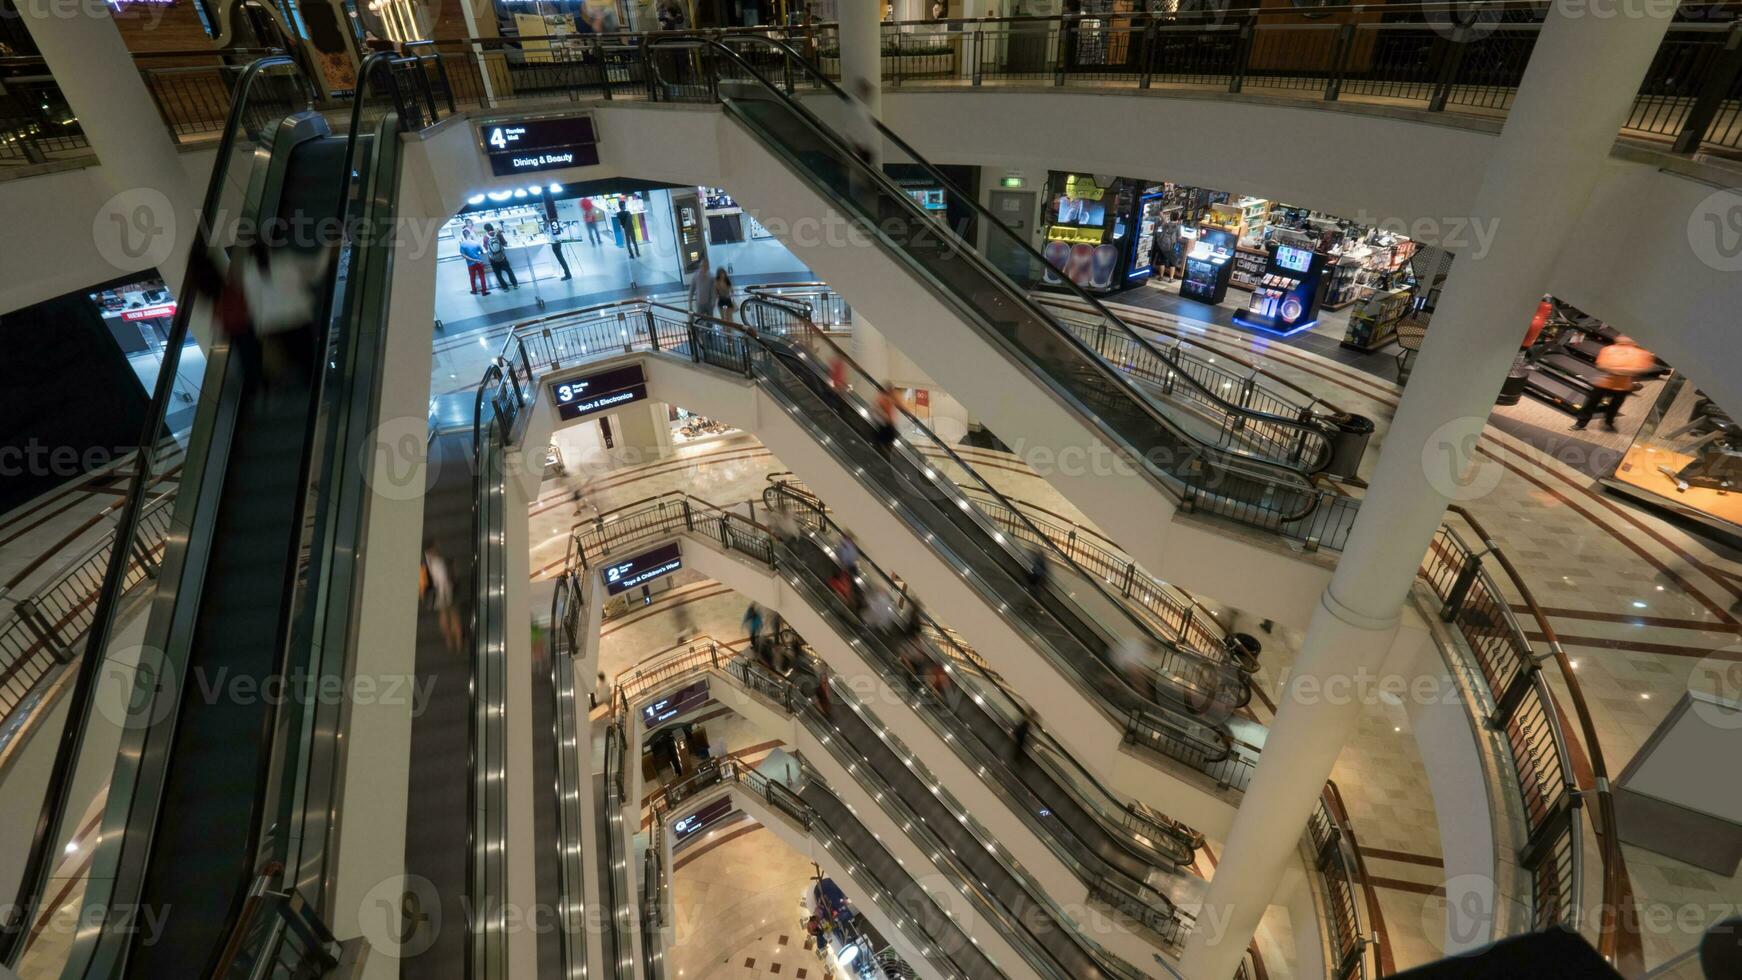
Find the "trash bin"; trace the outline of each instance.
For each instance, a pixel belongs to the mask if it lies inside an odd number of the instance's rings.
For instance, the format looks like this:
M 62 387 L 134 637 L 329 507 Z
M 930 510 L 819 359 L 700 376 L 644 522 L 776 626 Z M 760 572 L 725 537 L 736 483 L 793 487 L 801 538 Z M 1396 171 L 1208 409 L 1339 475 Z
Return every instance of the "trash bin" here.
M 1374 421 L 1365 416 L 1351 414 L 1337 423 L 1336 430 L 1331 436 L 1331 459 L 1322 471 L 1329 476 L 1345 478 L 1355 476 L 1368 443 L 1375 429 Z
M 1530 371 L 1528 367 L 1515 366 L 1509 373 L 1503 384 L 1496 404 L 1500 406 L 1508 406 L 1518 404 L 1525 390 Z

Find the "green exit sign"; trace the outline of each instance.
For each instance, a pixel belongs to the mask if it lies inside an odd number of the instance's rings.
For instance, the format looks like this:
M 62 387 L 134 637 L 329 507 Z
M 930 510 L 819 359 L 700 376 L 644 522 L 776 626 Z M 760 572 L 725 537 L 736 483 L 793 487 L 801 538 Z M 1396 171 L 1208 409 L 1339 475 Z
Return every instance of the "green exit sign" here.
M 1025 182 L 1023 177 L 1019 175 L 1004 176 L 1000 182 L 1002 187 L 1009 188 L 1019 188 L 1023 186 Z

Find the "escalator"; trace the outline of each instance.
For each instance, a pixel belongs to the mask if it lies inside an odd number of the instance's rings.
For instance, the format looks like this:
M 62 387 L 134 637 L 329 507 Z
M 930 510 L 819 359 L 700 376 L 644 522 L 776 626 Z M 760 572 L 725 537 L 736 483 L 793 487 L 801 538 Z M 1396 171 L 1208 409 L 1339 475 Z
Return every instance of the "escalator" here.
M 874 382 L 798 312 L 769 299 L 751 298 L 742 305 L 746 322 L 758 328 L 754 337 L 696 318 L 684 338 L 659 344 L 663 350 L 688 354 L 705 363 L 751 374 L 858 479 L 884 499 L 901 502 L 898 514 L 951 567 L 971 571 L 974 588 L 1005 618 L 1019 624 L 1030 645 L 1127 727 L 1138 726 L 1147 734 L 1140 741 L 1205 772 L 1229 758 L 1234 748 L 1228 726 L 1232 713 L 1250 697 L 1250 677 L 1230 662 L 1161 638 L 1056 547 L 1048 555 L 1062 581 L 1036 584 L 1029 575 L 1034 559 L 1012 536 L 1004 534 L 956 484 L 975 486 L 1000 499 L 995 490 L 911 415 L 901 417 L 905 436 L 892 447 L 881 444 L 875 412 L 849 391 L 837 391 L 825 364 L 847 371 L 851 388 L 867 393 L 878 390 Z M 1113 665 L 1114 649 L 1123 637 L 1144 636 L 1161 657 L 1156 669 L 1138 677 Z M 1090 614 L 1083 603 L 1095 602 L 1100 615 Z M 1050 541 L 1036 530 L 1029 540 Z
M 333 135 L 325 116 L 305 110 L 310 92 L 288 58 L 266 57 L 241 74 L 193 245 L 196 257 L 174 322 L 108 573 L 98 601 L 20 896 L 24 911 L 0 932 L 0 962 L 15 965 L 53 865 L 81 816 L 71 811 L 74 782 L 107 786 L 101 829 L 84 879 L 82 927 L 62 977 L 213 975 L 275 961 L 304 971 L 328 968 L 336 951 L 324 927 L 335 858 L 332 817 L 341 784 L 343 705 L 314 695 L 346 677 L 356 556 L 366 510 L 359 447 L 376 408 L 389 250 L 355 227 L 388 227 L 397 190 L 399 107 L 388 55 L 365 61 L 347 135 Z M 173 438 L 170 382 L 194 316 L 205 316 L 216 296 L 204 259 L 220 241 L 212 226 L 230 169 L 243 154 L 255 158 L 241 223 L 230 261 L 300 262 L 312 270 L 315 312 L 309 334 L 276 335 L 273 371 L 255 371 L 239 346 L 220 334 L 212 345 L 192 428 L 185 441 Z M 160 473 L 166 443 L 184 456 L 173 522 L 142 644 L 123 643 L 116 605 L 145 486 Z M 151 929 L 138 929 L 137 909 L 174 909 Z M 346 229 L 340 241 L 322 240 L 319 229 Z
M 1071 848 L 1080 873 L 1118 875 L 1139 887 L 1191 863 L 1201 837 L 1160 817 L 1145 817 L 1121 803 L 1043 731 L 1032 732 L 1026 751 L 1018 753 L 1015 730 L 1021 715 L 1019 703 L 969 651 L 954 653 L 945 649 L 960 644 L 919 610 L 923 643 L 907 645 L 910 661 L 915 651 L 929 658 L 919 670 L 903 660 L 900 642 L 863 623 L 848 604 L 828 597 L 827 582 L 837 566 L 828 551 L 838 540 L 838 532 L 826 520 L 813 517 L 803 522 L 813 534 L 784 545 L 788 572 L 800 569 L 819 611 L 839 625 L 842 636 L 860 641 L 856 647 L 895 689 L 912 692 L 912 704 L 929 716 L 973 765 L 986 769 L 1021 813 L 1047 814 L 1042 838 Z M 923 683 L 925 666 L 950 667 L 954 683 L 964 685 L 963 696 L 936 696 Z M 885 573 L 868 559 L 861 559 L 861 574 L 882 589 L 892 586 Z M 769 507 L 791 506 L 780 501 L 781 488 L 770 487 L 764 498 Z M 1114 823 L 1143 826 L 1148 834 L 1115 828 Z
M 1204 386 L 1187 372 L 1168 370 L 1168 357 L 1063 276 L 1063 284 L 1101 317 L 1097 335 L 1086 338 L 1062 324 L 1024 290 L 1054 270 L 1037 252 L 884 127 L 854 109 L 852 101 L 793 50 L 767 37 L 721 39 L 656 39 L 651 42 L 651 68 L 699 54 L 713 69 L 717 85 L 692 97 L 715 99 L 801 179 L 869 230 L 871 238 L 996 347 L 1001 348 L 1062 400 L 1084 425 L 1124 453 L 1155 484 L 1181 505 L 1316 546 L 1340 547 L 1353 521 L 1355 501 L 1319 486 L 1313 477 L 1331 463 L 1338 420 L 1320 415 L 1292 418 L 1247 408 Z M 1028 267 L 1019 284 L 927 213 L 879 168 L 868 165 L 846 135 L 875 124 L 879 141 L 906 164 L 921 167 L 995 242 L 987 250 L 1026 259 Z M 1117 366 L 1126 363 L 1195 390 L 1191 412 L 1142 392 Z M 808 94 L 802 101 L 772 82 L 769 78 L 798 79 Z M 655 84 L 656 96 L 687 98 L 690 90 Z
M 704 503 L 687 499 L 677 508 L 661 500 L 641 510 L 606 515 L 579 551 L 611 554 L 671 534 L 669 527 L 688 528 L 760 563 L 772 564 L 792 587 L 927 725 L 1000 797 L 1069 874 L 1076 874 L 1089 898 L 1138 923 L 1168 947 L 1178 943 L 1191 921 L 1163 889 L 1178 889 L 1181 867 L 1190 863 L 1202 838 L 1161 816 L 1117 801 L 1043 731 L 1035 731 L 1024 750 L 1015 746 L 1014 721 L 999 720 L 998 711 L 1021 716 L 1011 695 L 973 664 L 973 654 L 946 654 L 947 634 L 926 618 L 925 655 L 956 678 L 947 692 L 930 690 L 907 642 L 889 628 L 875 629 L 831 589 L 839 540 L 807 521 L 806 534 L 779 541 L 765 530 Z M 776 674 L 771 663 L 724 651 L 697 658 L 694 669 L 722 666 L 752 690 L 805 717 L 846 768 L 871 765 L 886 784 L 869 788 L 880 799 L 889 794 L 915 815 L 895 814 L 897 819 L 934 828 L 949 823 L 948 840 L 931 851 L 976 855 L 962 875 L 973 881 L 991 883 L 993 871 L 976 863 L 990 837 L 968 844 L 951 835 L 974 832 L 957 817 L 966 811 L 932 812 L 946 801 L 912 775 L 913 747 L 897 751 L 877 733 L 882 723 L 842 706 L 825 719 L 809 708 L 821 661 L 807 657 L 808 668 Z M 1047 910 L 1028 903 L 1042 890 L 1011 871 L 1009 856 L 996 856 L 1013 922 L 1032 921 Z M 894 583 L 868 558 L 861 557 L 857 570 L 867 587 L 894 591 Z M 852 694 L 837 685 L 839 705 L 853 705 Z M 651 676 L 666 676 L 664 667 L 655 667 Z

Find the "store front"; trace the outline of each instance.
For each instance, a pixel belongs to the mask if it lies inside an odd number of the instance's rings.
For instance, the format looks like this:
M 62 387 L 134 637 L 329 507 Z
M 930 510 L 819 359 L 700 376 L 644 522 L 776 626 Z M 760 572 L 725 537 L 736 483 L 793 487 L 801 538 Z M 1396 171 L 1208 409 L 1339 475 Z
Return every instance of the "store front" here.
M 474 195 L 438 232 L 436 318 L 445 324 L 464 322 L 506 310 L 573 307 L 595 294 L 631 287 L 664 287 L 671 292 L 682 290 L 669 185 L 610 179 L 576 184 L 538 183 Z M 477 245 L 483 275 L 474 279 L 461 246 Z M 490 234 L 499 232 L 505 241 L 499 254 L 487 250 Z
M 675 448 L 722 440 L 742 433 L 739 429 L 721 421 L 692 412 L 674 405 L 669 407 L 668 415 L 671 443 Z
M 1644 412 L 1642 423 L 1610 474 L 1601 481 L 1612 490 L 1688 520 L 1733 547 L 1742 547 L 1742 472 L 1742 435 L 1731 415 L 1715 403 L 1684 376 L 1672 374 L 1650 402 L 1633 410 Z
M 1043 220 L 1043 256 L 1076 286 L 1091 293 L 1105 294 L 1125 289 L 1131 282 L 1131 250 L 1136 240 L 1136 204 L 1141 188 L 1137 182 L 1124 177 L 1050 171 Z M 1043 285 L 1062 286 L 1065 281 L 1050 269 L 1043 276 Z
M 1082 290 L 1103 295 L 1147 285 L 1215 310 L 1181 306 L 1177 312 L 1283 337 L 1320 327 L 1354 350 L 1373 353 L 1394 343 L 1400 325 L 1422 305 L 1415 266 L 1416 243 L 1399 234 L 1281 202 L 1176 183 L 1067 172 L 1050 173 L 1041 242 L 1044 257 Z M 1063 279 L 1049 271 L 1041 285 L 1063 286 Z

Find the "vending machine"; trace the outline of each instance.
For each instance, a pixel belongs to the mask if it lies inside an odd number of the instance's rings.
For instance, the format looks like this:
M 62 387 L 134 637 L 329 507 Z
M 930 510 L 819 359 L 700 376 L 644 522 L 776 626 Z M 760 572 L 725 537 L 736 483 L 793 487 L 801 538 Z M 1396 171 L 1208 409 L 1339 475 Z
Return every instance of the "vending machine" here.
M 1271 254 L 1264 273 L 1255 285 L 1247 306 L 1234 314 L 1235 323 L 1285 336 L 1310 328 L 1316 322 L 1319 296 L 1319 283 L 1327 257 L 1310 249 L 1279 244 Z

